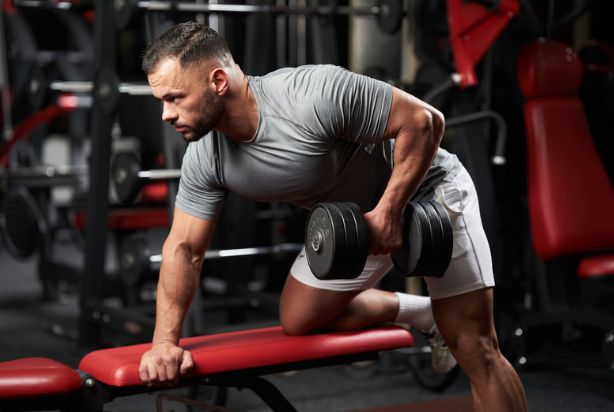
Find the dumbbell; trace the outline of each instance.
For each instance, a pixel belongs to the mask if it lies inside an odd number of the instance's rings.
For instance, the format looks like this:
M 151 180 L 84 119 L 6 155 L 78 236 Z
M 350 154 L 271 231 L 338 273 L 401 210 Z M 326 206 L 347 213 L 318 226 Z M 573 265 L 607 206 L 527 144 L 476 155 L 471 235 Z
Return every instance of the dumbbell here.
M 128 152 L 119 152 L 113 156 L 111 167 L 111 178 L 120 202 L 125 204 L 133 202 L 138 195 L 143 185 L 148 182 L 157 181 L 179 179 L 181 173 L 180 169 L 171 169 L 149 170 L 142 171 L 138 157 L 134 153 Z
M 316 277 L 323 280 L 356 278 L 363 271 L 368 252 L 368 229 L 362 212 L 357 204 L 345 202 L 339 203 L 320 203 L 310 211 L 306 229 L 305 249 L 309 266 Z M 392 253 L 392 260 L 395 267 L 405 276 L 443 276 L 451 260 L 453 240 L 451 221 L 445 208 L 437 201 L 409 202 L 404 210 L 403 225 L 403 243 L 401 248 Z

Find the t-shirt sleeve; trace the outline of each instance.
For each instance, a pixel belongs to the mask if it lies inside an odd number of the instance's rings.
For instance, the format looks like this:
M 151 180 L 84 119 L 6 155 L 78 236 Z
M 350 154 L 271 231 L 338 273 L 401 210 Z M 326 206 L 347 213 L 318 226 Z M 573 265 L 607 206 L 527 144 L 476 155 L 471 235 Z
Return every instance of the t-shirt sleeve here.
M 319 78 L 320 85 L 311 90 L 318 90 L 322 97 L 314 99 L 314 110 L 318 121 L 328 135 L 337 138 L 365 144 L 372 144 L 381 141 L 386 128 L 392 100 L 393 87 L 384 82 L 334 66 L 326 66 L 322 74 Z
M 189 144 L 183 159 L 180 182 L 175 204 L 182 211 L 196 217 L 207 220 L 213 220 L 218 216 L 228 191 L 221 186 L 217 177 L 217 169 L 214 155 L 210 145 L 206 145 L 203 139 L 211 139 L 213 136 L 205 136 L 199 141 Z

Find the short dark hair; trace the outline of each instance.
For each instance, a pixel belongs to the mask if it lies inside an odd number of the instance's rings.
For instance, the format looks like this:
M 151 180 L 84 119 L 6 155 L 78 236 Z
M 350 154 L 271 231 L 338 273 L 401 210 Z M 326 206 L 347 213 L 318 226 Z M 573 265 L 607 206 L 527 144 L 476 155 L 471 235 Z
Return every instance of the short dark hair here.
M 163 59 L 168 58 L 178 58 L 181 68 L 186 68 L 193 63 L 200 62 L 206 59 L 217 58 L 223 61 L 232 57 L 230 50 L 226 42 L 216 31 L 205 25 L 197 22 L 190 21 L 173 26 L 161 35 L 151 42 L 144 54 L 142 65 L 143 70 L 148 74 L 152 73 Z

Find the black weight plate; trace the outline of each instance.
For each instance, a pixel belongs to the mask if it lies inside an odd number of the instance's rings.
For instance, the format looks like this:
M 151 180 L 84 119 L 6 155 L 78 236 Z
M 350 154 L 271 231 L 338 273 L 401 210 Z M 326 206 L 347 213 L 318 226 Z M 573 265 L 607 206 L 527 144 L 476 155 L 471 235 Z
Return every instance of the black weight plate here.
M 325 203 L 336 229 L 334 263 L 330 273 L 324 279 L 337 279 L 352 278 L 348 273 L 348 266 L 353 257 L 348 246 L 350 242 L 349 237 L 352 231 L 351 225 L 354 222 L 346 221 L 337 203 Z
M 400 248 L 391 253 L 391 259 L 394 266 L 402 275 L 407 276 L 409 275 L 409 267 L 410 265 L 409 260 L 410 224 L 413 212 L 413 207 L 411 204 L 407 204 L 403 214 L 402 223 L 402 244 Z
M 119 102 L 120 93 L 119 89 L 120 83 L 116 73 L 113 68 L 107 65 L 103 65 L 99 70 L 96 76 L 95 82 L 94 95 L 95 102 L 99 104 L 103 111 L 108 115 L 115 113 Z
M 376 18 L 380 29 L 386 33 L 392 34 L 398 31 L 401 26 L 404 13 L 403 8 L 402 0 L 382 0 L 378 3 L 380 11 Z
M 429 218 L 421 203 L 413 203 L 415 215 L 421 222 L 421 238 L 422 242 L 420 246 L 420 250 L 421 252 L 417 259 L 417 262 L 414 270 L 410 272 L 410 276 L 429 276 L 429 269 L 428 264 L 430 260 L 430 255 L 433 247 L 432 238 L 432 231 Z M 416 244 L 412 245 L 410 242 L 410 255 L 414 255 L 416 250 Z
M 419 218 L 419 214 L 422 210 L 417 211 L 415 205 L 410 202 L 405 207 L 403 218 L 403 244 L 401 248 L 393 252 L 391 255 L 394 266 L 405 276 L 411 276 L 416 267 L 421 254 L 423 241 L 422 236 L 424 220 Z
M 119 253 L 120 278 L 125 286 L 133 287 L 142 283 L 150 273 L 151 266 L 149 258 L 152 253 L 145 238 L 139 235 L 127 236 L 120 244 Z
M 347 202 L 342 202 L 340 203 L 335 203 L 341 213 L 345 224 L 346 234 L 346 259 L 342 273 L 339 274 L 345 278 L 352 279 L 358 277 L 364 268 L 364 266 L 366 259 L 366 253 L 364 257 L 359 255 L 359 243 L 358 224 L 354 213 Z
M 15 258 L 27 258 L 33 255 L 39 248 L 43 237 L 47 230 L 47 224 L 37 204 L 28 191 L 16 191 L 5 194 L 2 204 L 2 209 L 0 215 L 0 233 L 7 249 Z
M 334 212 L 337 209 L 333 209 L 326 203 L 320 203 L 314 208 L 310 212 L 306 229 L 305 249 L 308 263 L 311 270 L 318 279 L 328 279 L 337 270 L 339 265 L 336 261 L 337 253 L 344 253 L 345 241 L 345 237 L 343 223 L 340 215 Z
M 434 201 L 431 201 L 432 206 L 438 213 L 441 225 L 442 231 L 441 254 L 439 261 L 441 268 L 439 271 L 443 277 L 451 261 L 454 241 L 452 224 L 448 212 L 444 206 L 438 202 Z
M 338 246 L 335 256 L 335 267 L 331 273 L 332 276 L 326 277 L 329 279 L 337 279 L 352 278 L 357 277 L 351 274 L 355 271 L 352 266 L 357 242 L 355 235 L 356 229 L 355 229 L 353 216 L 342 206 L 342 203 L 329 203 L 328 205 L 331 210 L 331 214 L 337 215 L 340 219 L 344 243 L 343 241 L 344 246 L 341 250 Z
M 415 220 L 414 213 L 414 208 L 412 204 L 408 203 L 404 210 L 402 222 L 402 236 L 403 236 L 401 248 L 391 253 L 391 258 L 394 266 L 403 276 L 409 276 L 411 272 L 415 267 L 417 260 L 410 261 L 410 251 L 409 246 L 410 242 L 415 242 L 411 239 L 417 234 L 421 237 L 419 226 L 420 226 L 420 220 Z M 419 243 L 421 244 L 421 239 Z
M 138 176 L 140 169 L 140 163 L 138 158 L 134 153 L 128 152 L 118 152 L 113 157 L 111 167 L 111 180 L 121 203 L 131 203 L 138 196 L 140 189 L 140 179 Z
M 430 202 L 421 202 L 422 205 L 429 219 L 432 237 L 432 247 L 429 251 L 428 258 L 426 265 L 428 272 L 428 276 L 439 277 L 444 274 L 441 271 L 441 264 L 439 263 L 441 259 L 443 236 L 443 232 L 441 220 L 438 212 Z
M 358 205 L 354 203 L 346 203 L 346 205 L 351 211 L 354 217 L 356 225 L 357 235 L 357 259 L 360 261 L 361 273 L 364 268 L 368 256 L 369 238 L 369 234 L 367 225 L 362 211 Z

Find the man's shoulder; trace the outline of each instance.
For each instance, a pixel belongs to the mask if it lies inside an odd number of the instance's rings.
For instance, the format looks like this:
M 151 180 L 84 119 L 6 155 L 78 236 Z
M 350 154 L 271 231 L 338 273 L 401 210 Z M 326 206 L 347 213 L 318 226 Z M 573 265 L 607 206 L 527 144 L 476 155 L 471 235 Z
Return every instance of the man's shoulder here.
M 217 143 L 218 138 L 218 134 L 216 131 L 212 131 L 207 134 L 201 138 L 195 141 L 190 142 L 187 146 L 185 150 L 184 162 L 187 161 L 193 161 L 200 162 L 214 154 L 213 152 Z
M 260 78 L 264 80 L 278 80 L 281 78 L 304 77 L 323 75 L 350 73 L 346 68 L 340 66 L 329 64 L 312 64 L 310 65 L 305 65 L 294 67 L 284 67 L 271 72 Z

